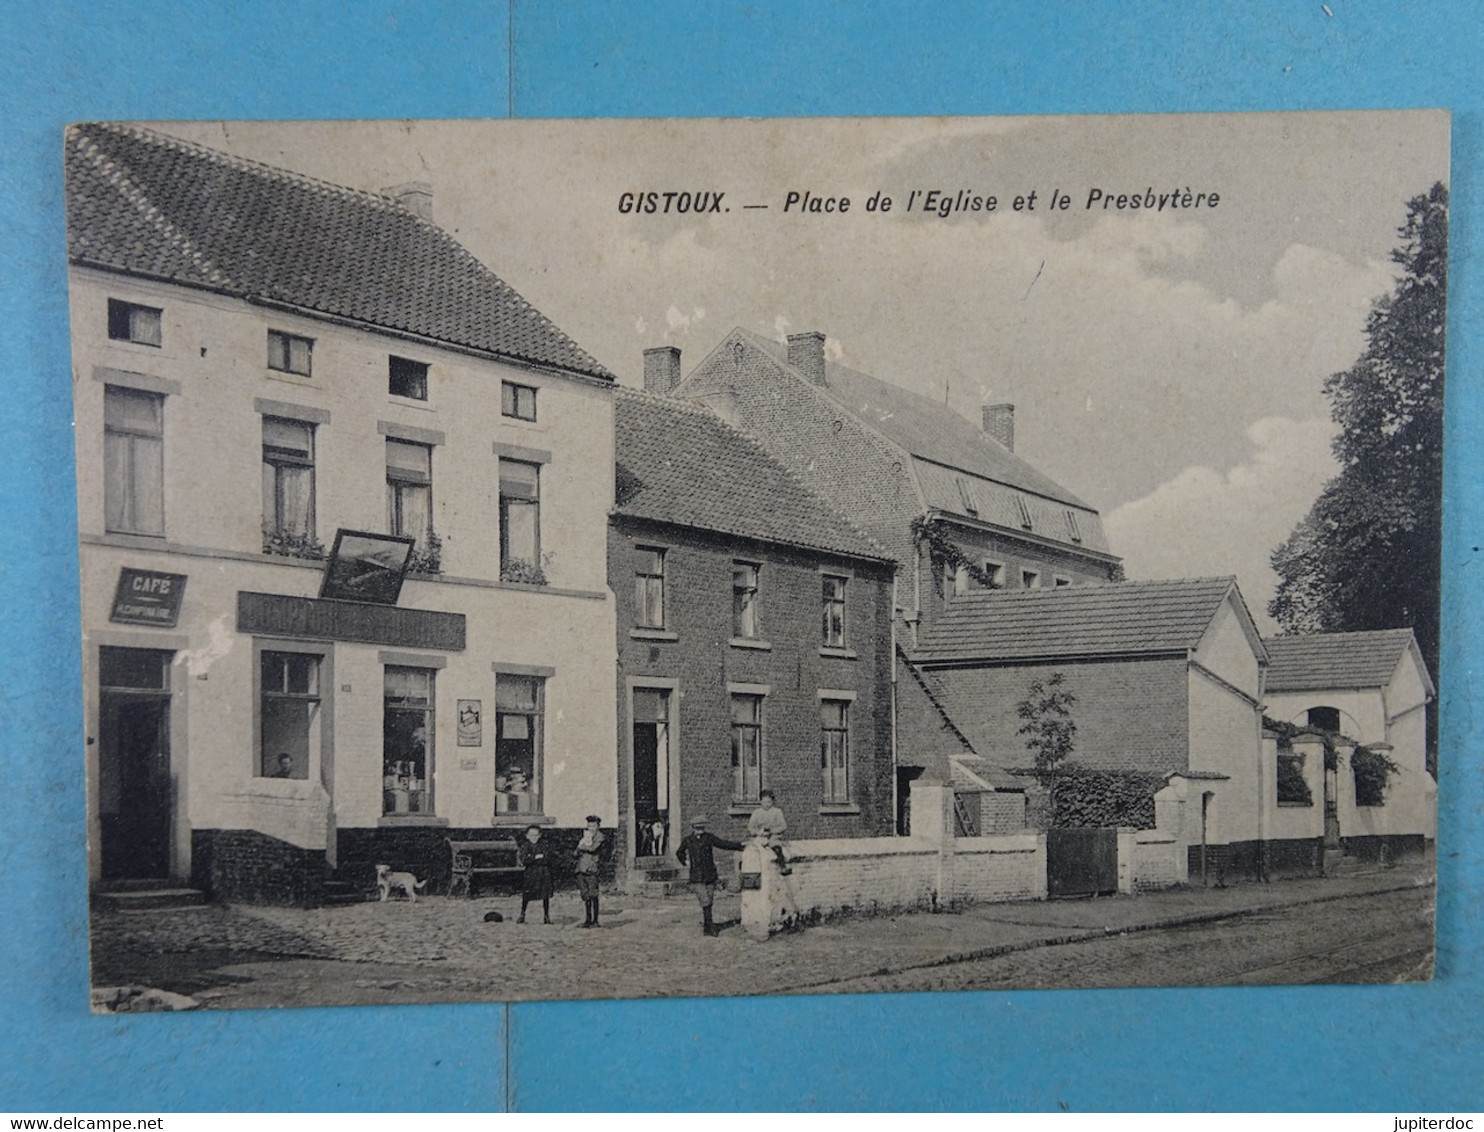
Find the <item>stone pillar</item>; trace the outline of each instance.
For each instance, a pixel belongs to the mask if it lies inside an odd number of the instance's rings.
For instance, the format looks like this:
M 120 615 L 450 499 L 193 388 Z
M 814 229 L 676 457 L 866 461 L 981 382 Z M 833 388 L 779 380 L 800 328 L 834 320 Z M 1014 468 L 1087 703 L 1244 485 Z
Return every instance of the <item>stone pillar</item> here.
M 954 872 L 954 829 L 953 790 L 950 784 L 913 782 L 909 802 L 911 809 L 911 826 L 913 838 L 932 842 L 938 849 L 934 880 L 937 907 L 945 908 L 955 901 Z
M 1135 889 L 1134 855 L 1135 851 L 1135 830 L 1131 827 L 1119 827 L 1117 831 L 1117 891 L 1121 894 L 1132 895 Z
M 780 874 L 774 852 L 756 837 L 745 843 L 740 860 L 741 884 L 741 915 L 743 931 L 752 939 L 759 942 L 766 941 L 773 933 L 791 925 L 797 917 L 797 906 L 789 879 Z

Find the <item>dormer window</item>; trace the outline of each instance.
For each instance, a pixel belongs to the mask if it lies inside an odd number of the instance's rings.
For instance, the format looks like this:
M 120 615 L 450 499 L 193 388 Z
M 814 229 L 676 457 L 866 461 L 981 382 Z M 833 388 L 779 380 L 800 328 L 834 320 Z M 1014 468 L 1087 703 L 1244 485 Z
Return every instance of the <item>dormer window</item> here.
M 389 356 L 389 395 L 425 401 L 428 399 L 428 379 L 429 365 L 397 356 Z
M 1081 543 L 1082 537 L 1076 514 L 1071 509 L 1064 511 L 1069 536 L 1071 541 Z
M 1017 495 L 1015 497 L 1020 523 L 1023 529 L 1028 530 L 1033 530 L 1033 525 L 1032 517 L 1025 499 L 1023 496 Z
M 980 513 L 978 501 L 971 484 L 963 477 L 957 477 L 957 485 L 962 505 L 966 514 L 977 518 Z

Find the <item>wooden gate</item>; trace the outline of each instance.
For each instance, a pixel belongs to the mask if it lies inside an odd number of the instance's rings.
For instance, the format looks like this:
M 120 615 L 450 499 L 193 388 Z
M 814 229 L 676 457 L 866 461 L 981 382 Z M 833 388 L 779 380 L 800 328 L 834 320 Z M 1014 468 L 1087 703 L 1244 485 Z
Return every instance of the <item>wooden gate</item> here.
M 1054 828 L 1046 831 L 1047 849 L 1048 897 L 1090 896 L 1115 893 L 1117 889 L 1117 829 L 1077 828 Z

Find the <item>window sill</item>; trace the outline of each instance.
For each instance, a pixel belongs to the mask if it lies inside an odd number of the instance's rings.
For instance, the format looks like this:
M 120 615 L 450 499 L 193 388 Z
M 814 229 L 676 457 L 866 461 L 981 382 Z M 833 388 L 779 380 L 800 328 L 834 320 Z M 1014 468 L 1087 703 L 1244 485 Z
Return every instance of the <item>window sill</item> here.
M 824 803 L 819 807 L 818 812 L 822 816 L 858 816 L 862 812 L 859 806 L 853 803 Z
M 729 642 L 730 647 L 760 651 L 771 651 L 773 647 L 770 642 L 753 638 L 732 637 Z
M 856 651 L 850 648 L 829 646 L 822 646 L 819 651 L 821 657 L 854 660 L 858 659 L 858 655 Z
M 503 813 L 494 815 L 491 824 L 493 828 L 524 828 L 532 825 L 545 826 L 553 826 L 556 822 L 555 817 L 533 812 L 524 812 L 520 813 Z
M 446 827 L 450 825 L 449 819 L 430 814 L 391 814 L 381 816 L 377 823 L 379 827 Z
M 679 639 L 678 633 L 661 628 L 634 627 L 629 632 L 630 638 L 638 640 L 675 642 Z
M 733 801 L 729 806 L 727 812 L 728 816 L 737 817 L 747 817 L 760 807 L 760 802 L 739 802 Z
M 315 387 L 317 384 L 310 375 L 301 375 L 287 371 L 271 370 L 266 371 L 267 379 L 302 386 Z
M 436 412 L 435 408 L 428 400 L 397 395 L 388 393 L 388 400 L 389 404 L 430 412 Z
M 1313 809 L 1314 802 L 1301 802 L 1285 801 L 1279 800 L 1276 804 L 1278 808 Z

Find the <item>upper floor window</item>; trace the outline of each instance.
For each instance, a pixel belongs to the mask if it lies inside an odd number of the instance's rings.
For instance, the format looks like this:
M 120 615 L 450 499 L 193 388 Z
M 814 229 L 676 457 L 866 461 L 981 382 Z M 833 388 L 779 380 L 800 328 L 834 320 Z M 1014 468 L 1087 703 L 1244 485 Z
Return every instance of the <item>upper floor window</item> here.
M 318 746 L 321 703 L 320 684 L 321 656 L 309 653 L 264 651 L 260 658 L 260 741 L 257 777 L 307 780 Z
M 733 636 L 738 638 L 753 639 L 759 637 L 758 608 L 758 591 L 759 568 L 757 564 L 734 562 L 732 569 L 733 613 Z
M 263 417 L 262 463 L 263 525 L 265 539 L 290 551 L 308 549 L 315 535 L 314 498 L 314 424 L 283 418 Z
M 849 777 L 849 701 L 824 698 L 821 702 L 821 767 L 823 778 L 823 798 L 826 803 L 842 804 L 850 802 Z
M 1056 575 L 1054 578 L 1054 588 L 1063 588 L 1070 587 L 1073 583 L 1072 579 L 1066 576 Z
M 1021 584 L 1023 589 L 1037 589 L 1041 588 L 1042 582 L 1042 576 L 1039 571 L 1029 570 L 1021 570 Z
M 541 571 L 540 542 L 540 465 L 503 457 L 499 461 L 500 578 L 507 581 L 534 582 L 545 581 Z
M 665 551 L 658 548 L 639 547 L 636 571 L 636 625 L 646 628 L 663 628 L 665 623 L 664 594 L 664 575 Z
M 508 381 L 502 381 L 502 415 L 528 421 L 537 420 L 536 399 L 537 388 Z
M 397 356 L 389 356 L 389 394 L 424 401 L 428 399 L 428 381 L 429 365 Z
M 845 644 L 846 578 L 838 576 L 824 575 L 822 581 L 822 644 L 826 647 L 843 648 Z
M 431 482 L 431 446 L 389 438 L 386 442 L 386 467 L 388 522 L 389 534 L 417 539 L 417 550 L 425 550 L 432 531 Z
M 120 387 L 106 386 L 104 411 L 105 529 L 113 532 L 163 536 L 163 395 Z
M 162 309 L 155 308 L 115 299 L 108 299 L 108 337 L 112 339 L 159 347 L 162 343 Z
M 1006 572 L 1004 564 L 991 560 L 985 560 L 982 565 L 987 588 L 997 590 L 1006 588 Z
M 962 506 L 968 515 L 977 517 L 980 511 L 977 497 L 972 486 L 968 480 L 960 476 L 956 480 Z
M 312 339 L 270 329 L 267 333 L 268 367 L 273 370 L 305 376 L 311 375 L 311 359 L 313 343 Z

